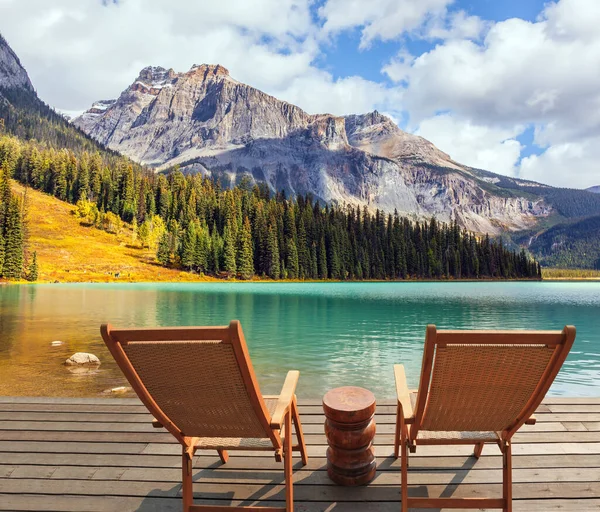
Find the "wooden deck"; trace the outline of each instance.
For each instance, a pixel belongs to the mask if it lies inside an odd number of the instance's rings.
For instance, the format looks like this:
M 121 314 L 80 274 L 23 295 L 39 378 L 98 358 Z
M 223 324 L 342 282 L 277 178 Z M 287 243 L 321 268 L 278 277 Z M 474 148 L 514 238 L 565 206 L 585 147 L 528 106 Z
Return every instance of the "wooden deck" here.
M 180 448 L 166 431 L 152 428 L 149 415 L 137 399 L 67 399 L 0 397 L 0 510 L 71 511 L 180 511 Z M 600 510 L 600 399 L 568 399 L 548 398 L 537 412 L 538 425 L 524 427 L 514 438 L 513 451 L 514 509 L 526 511 L 579 511 Z M 319 400 L 300 400 L 300 412 L 307 439 L 310 461 L 304 469 L 296 460 L 294 478 L 297 511 L 350 511 L 383 512 L 399 510 L 400 484 L 399 462 L 393 459 L 394 402 L 388 401 L 378 404 L 376 447 L 378 458 L 378 476 L 368 487 L 343 489 L 329 481 L 325 469 L 325 442 L 322 411 Z M 501 496 L 501 460 L 498 447 L 486 446 L 480 460 L 475 464 L 469 446 L 421 447 L 410 459 L 410 494 L 415 496 L 450 497 Z M 283 467 L 269 454 L 233 452 L 228 463 L 222 467 L 215 451 L 195 457 L 195 499 L 216 505 L 249 504 L 283 505 Z

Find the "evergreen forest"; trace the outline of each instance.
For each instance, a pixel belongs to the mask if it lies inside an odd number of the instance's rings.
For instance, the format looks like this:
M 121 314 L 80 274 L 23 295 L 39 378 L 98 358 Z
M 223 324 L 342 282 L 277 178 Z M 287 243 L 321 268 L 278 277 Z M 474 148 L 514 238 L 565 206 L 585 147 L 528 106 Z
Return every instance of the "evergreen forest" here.
M 413 221 L 403 217 L 357 207 L 324 205 L 307 196 L 291 198 L 245 179 L 233 188 L 199 175 L 185 175 L 175 169 L 167 175 L 154 173 L 110 152 L 89 148 L 88 141 L 71 149 L 57 149 L 51 144 L 22 139 L 6 133 L 0 135 L 0 167 L 5 183 L 9 176 L 28 186 L 76 205 L 75 212 L 86 223 L 111 232 L 121 222 L 130 223 L 139 243 L 156 251 L 157 260 L 163 265 L 216 276 L 242 278 L 362 280 L 369 279 L 420 279 L 541 278 L 540 266 L 523 251 L 515 252 L 488 237 L 479 237 L 460 229 L 456 223 L 444 224 L 435 220 Z M 24 208 L 21 200 L 3 194 L 1 217 L 5 268 L 8 254 L 18 242 L 23 255 L 25 238 L 10 234 L 23 229 Z M 37 261 L 32 257 L 32 263 L 11 265 L 5 276 L 15 278 L 20 267 L 22 275 L 37 274 Z M 16 228 L 11 216 L 20 210 L 21 228 Z

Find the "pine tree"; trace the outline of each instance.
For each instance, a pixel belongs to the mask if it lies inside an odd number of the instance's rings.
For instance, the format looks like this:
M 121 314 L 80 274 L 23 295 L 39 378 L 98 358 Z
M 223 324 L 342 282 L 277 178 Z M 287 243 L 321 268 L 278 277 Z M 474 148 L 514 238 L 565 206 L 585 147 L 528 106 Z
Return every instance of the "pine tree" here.
M 231 276 L 235 276 L 237 268 L 236 267 L 236 246 L 234 234 L 232 227 L 232 223 L 231 221 L 226 224 L 223 235 L 224 249 L 224 270 Z
M 211 235 L 211 241 L 210 245 L 211 249 L 210 254 L 210 261 L 209 266 L 211 270 L 214 274 L 218 274 L 220 272 L 222 259 L 223 246 L 223 242 L 221 237 L 220 237 L 215 224 L 213 224 Z
M 328 279 L 328 267 L 327 254 L 325 242 L 324 237 L 321 237 L 320 244 L 319 242 L 318 274 L 319 279 Z
M 195 256 L 197 240 L 197 236 L 194 224 L 190 223 L 185 231 L 181 245 L 181 264 L 185 269 L 190 270 L 194 267 L 195 261 Z
M 268 266 L 267 273 L 269 277 L 276 280 L 280 278 L 281 273 L 280 256 L 277 237 L 276 228 L 273 224 L 270 224 L 268 229 L 267 244 L 267 256 Z
M 27 273 L 27 280 L 30 281 L 37 281 L 39 276 L 39 272 L 37 260 L 37 253 L 35 250 L 33 253 L 32 260 Z
M 194 263 L 200 272 L 206 272 L 209 268 L 210 236 L 206 226 L 198 226 L 197 231 L 196 244 L 194 254 Z
M 2 230 L 0 230 L 0 276 L 4 275 L 3 274 L 3 272 L 5 257 L 5 242 L 4 238 L 2 234 Z
M 299 274 L 299 265 L 297 248 L 293 238 L 289 237 L 286 243 L 287 251 L 286 265 L 287 273 L 287 278 L 292 279 L 296 279 Z
M 253 247 L 252 244 L 252 235 L 250 222 L 248 217 L 244 217 L 244 222 L 239 234 L 239 241 L 237 267 L 242 279 L 250 279 L 254 274 Z
M 170 236 L 168 231 L 164 231 L 159 241 L 157 251 L 157 259 L 162 265 L 167 266 L 170 262 Z
M 23 236 L 20 200 L 16 197 L 11 197 L 8 210 L 5 229 L 5 256 L 3 268 L 3 276 L 8 279 L 20 279 L 23 273 L 24 257 Z

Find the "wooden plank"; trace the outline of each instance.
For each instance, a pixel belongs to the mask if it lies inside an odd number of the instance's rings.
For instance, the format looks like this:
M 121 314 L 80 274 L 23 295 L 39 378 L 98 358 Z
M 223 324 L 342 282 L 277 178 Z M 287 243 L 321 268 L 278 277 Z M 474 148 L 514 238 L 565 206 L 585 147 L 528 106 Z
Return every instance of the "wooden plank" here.
M 65 442 L 40 441 L 24 442 L 0 441 L 0 452 L 44 453 L 82 453 L 97 454 L 108 453 L 162 455 L 180 455 L 181 447 L 174 443 L 163 444 L 157 443 L 109 443 L 97 442 L 93 443 L 81 442 Z M 513 455 L 575 454 L 600 454 L 600 442 L 590 442 L 586 443 L 540 443 L 514 444 L 513 449 Z M 471 456 L 474 447 L 470 445 L 441 445 L 439 446 L 418 446 L 417 453 L 421 456 L 433 457 L 446 456 Z M 232 451 L 231 456 L 264 457 L 266 452 L 254 451 Z M 309 456 L 323 456 L 325 447 L 312 445 L 307 447 Z M 385 445 L 377 450 L 378 456 L 388 457 L 392 454 L 393 446 Z M 495 449 L 491 445 L 486 451 L 490 452 Z M 205 450 L 198 453 L 207 453 Z
M 180 456 L 168 455 L 89 454 L 35 453 L 4 452 L 0 454 L 0 460 L 4 466 L 11 467 L 26 465 L 115 467 L 130 468 L 134 467 L 169 468 L 180 468 L 181 462 Z M 427 469 L 452 470 L 468 468 L 472 471 L 501 468 L 502 460 L 499 455 L 485 455 L 476 461 L 471 457 L 458 456 L 422 457 L 416 454 L 410 456 L 411 469 Z M 555 468 L 600 468 L 600 460 L 598 455 L 565 455 L 548 454 L 544 455 L 523 455 L 514 457 L 513 468 Z M 230 457 L 226 467 L 230 469 L 239 469 L 246 470 L 263 469 L 280 470 L 283 465 L 270 456 L 256 457 L 235 456 L 231 451 Z M 316 456 L 309 459 L 307 466 L 302 466 L 298 458 L 293 459 L 295 471 L 324 471 L 326 467 L 326 458 Z M 206 468 L 214 469 L 221 467 L 221 463 L 215 451 L 206 455 L 194 457 L 194 467 L 199 469 Z M 398 471 L 401 463 L 391 456 L 385 457 L 378 456 L 378 471 Z
M 108 481 L 78 480 L 75 486 L 71 480 L 27 479 L 10 479 L 0 479 L 0 494 L 38 494 L 61 495 L 110 496 L 138 496 L 143 497 L 148 495 L 173 497 L 178 495 L 181 485 L 154 481 L 143 482 L 137 481 Z M 400 485 L 365 486 L 351 488 L 339 486 L 300 485 L 295 488 L 295 500 L 300 501 L 338 501 L 342 502 L 371 501 L 395 501 L 400 499 Z M 205 485 L 194 483 L 194 495 L 196 499 L 220 499 L 226 502 L 233 500 L 284 500 L 285 486 L 276 484 L 228 483 L 212 483 Z M 557 498 L 600 498 L 600 482 L 553 482 L 551 486 L 546 483 L 514 483 L 513 488 L 514 499 Z M 458 485 L 443 485 L 433 484 L 409 486 L 409 495 L 417 497 L 492 497 L 501 495 L 501 484 L 469 484 Z
M 176 484 L 181 482 L 181 468 L 137 468 L 82 466 L 31 466 L 0 467 L 0 478 L 15 479 L 81 480 L 124 481 L 157 481 Z M 194 469 L 194 481 L 204 485 L 238 483 L 263 485 L 284 483 L 283 468 L 242 470 L 229 468 L 226 464 L 218 468 Z M 500 469 L 472 471 L 468 469 L 450 470 L 439 470 L 431 468 L 425 470 L 413 468 L 409 474 L 409 485 L 448 485 L 458 482 L 465 484 L 502 483 L 502 473 Z M 514 483 L 595 482 L 600 481 L 600 468 L 567 468 L 558 473 L 554 467 L 544 469 L 514 469 L 513 478 Z M 294 475 L 295 485 L 335 486 L 323 469 L 318 471 L 297 471 Z M 375 487 L 384 485 L 391 486 L 398 485 L 399 475 L 397 471 L 380 471 L 369 485 Z
M 147 413 L 134 414 L 124 413 L 99 413 L 95 414 L 65 413 L 15 412 L 0 412 L 0 421 L 6 421 L 75 422 L 79 423 L 94 422 L 121 423 L 149 423 L 151 416 Z M 536 413 L 537 423 L 556 422 L 591 422 L 600 421 L 600 413 Z M 303 424 L 323 424 L 325 419 L 324 414 L 307 414 L 300 411 L 301 420 Z M 377 424 L 395 424 L 395 414 L 389 414 L 377 412 L 375 418 Z
M 24 430 L 45 432 L 46 431 L 66 431 L 93 432 L 138 432 L 143 433 L 156 432 L 164 432 L 164 430 L 155 428 L 148 422 L 125 423 L 121 422 L 103 422 L 37 421 L 0 421 L 0 433 L 7 431 L 20 431 Z M 519 430 L 519 434 L 525 433 L 546 432 L 585 431 L 600 431 L 600 421 L 595 422 L 539 422 L 534 425 L 525 425 Z M 322 422 L 303 424 L 303 429 L 307 434 L 322 433 L 324 429 Z M 395 430 L 395 424 L 377 423 L 377 434 L 393 434 Z
M 556 413 L 591 413 L 600 414 L 600 404 L 550 404 L 545 406 L 549 412 Z
M 54 512 L 58 510 L 68 512 L 135 512 L 139 511 L 150 512 L 181 512 L 181 500 L 177 498 L 168 498 L 152 496 L 140 497 L 85 496 L 61 496 L 29 495 L 15 495 L 5 494 L 0 496 L 0 510 L 17 512 L 24 511 Z M 580 512 L 600 509 L 600 499 L 537 499 L 518 501 L 513 501 L 513 510 L 517 512 L 576 511 Z M 324 502 L 313 501 L 301 503 L 297 508 L 303 512 L 397 512 L 399 508 L 399 502 L 362 502 L 358 504 L 350 502 Z M 266 501 L 261 503 L 266 506 L 282 507 L 285 503 L 280 501 Z M 222 505 L 222 501 L 209 500 L 202 503 L 210 505 Z M 227 504 L 237 506 L 250 504 L 235 500 Z M 484 509 L 483 512 L 491 512 Z
M 170 444 L 177 443 L 172 435 L 162 429 L 155 429 L 144 432 L 123 432 L 115 431 L 110 428 L 103 429 L 100 427 L 95 431 L 53 430 L 35 430 L 28 424 L 28 429 L 0 430 L 0 441 L 65 441 L 80 442 L 149 443 Z M 570 431 L 549 432 L 545 431 L 531 432 L 518 432 L 513 439 L 513 444 L 530 443 L 577 443 L 600 442 L 600 431 L 587 431 L 581 423 L 581 427 Z M 324 434 L 305 433 L 305 438 L 307 443 L 314 446 L 323 446 L 323 454 L 327 446 L 327 440 Z M 378 433 L 374 439 L 374 446 L 393 445 L 394 437 L 393 433 L 383 434 Z M 496 446 L 490 445 L 490 449 L 495 450 Z M 71 429 L 78 428 L 70 424 Z

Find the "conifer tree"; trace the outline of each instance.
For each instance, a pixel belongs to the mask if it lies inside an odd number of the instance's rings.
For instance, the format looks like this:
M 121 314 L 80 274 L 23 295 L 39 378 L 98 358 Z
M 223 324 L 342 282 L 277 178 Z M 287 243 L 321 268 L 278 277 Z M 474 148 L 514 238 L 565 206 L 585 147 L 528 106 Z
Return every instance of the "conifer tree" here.
M 39 276 L 39 272 L 37 260 L 37 253 L 35 250 L 33 253 L 32 260 L 29 267 L 27 274 L 27 280 L 30 281 L 37 281 Z
M 3 272 L 5 257 L 5 242 L 4 238 L 2 234 L 2 230 L 0 230 L 0 276 L 4 275 L 3 274 Z
M 252 244 L 252 235 L 250 222 L 248 217 L 245 217 L 243 225 L 240 231 L 240 238 L 239 242 L 237 267 L 242 279 L 250 279 L 254 274 L 253 247 Z
M 20 279 L 23 273 L 24 257 L 23 236 L 20 200 L 16 197 L 11 197 L 7 214 L 5 230 L 5 250 L 3 270 L 3 276 L 9 279 Z
M 185 231 L 181 245 L 181 263 L 184 268 L 188 270 L 193 269 L 196 260 L 195 256 L 197 240 L 197 236 L 194 223 L 190 223 Z
M 287 278 L 291 279 L 295 279 L 299 277 L 299 269 L 298 254 L 296 246 L 294 240 L 291 236 L 286 242 L 287 252 L 286 264 L 285 267 L 287 271 Z
M 211 234 L 211 242 L 210 261 L 209 265 L 211 270 L 214 274 L 218 274 L 220 272 L 221 266 L 223 247 L 223 243 L 222 239 L 219 235 L 215 224 L 214 222 Z
M 209 269 L 210 237 L 207 227 L 202 225 L 197 228 L 196 244 L 194 254 L 194 264 L 200 272 L 207 272 Z
M 279 279 L 281 274 L 280 257 L 276 229 L 274 224 L 270 224 L 268 229 L 267 244 L 267 260 L 268 264 L 267 273 L 271 279 Z
M 158 245 L 157 252 L 157 259 L 162 265 L 167 266 L 170 262 L 170 236 L 168 231 L 164 231 L 160 238 Z
M 231 276 L 235 276 L 237 268 L 236 267 L 236 242 L 232 226 L 232 221 L 229 221 L 224 228 L 223 238 L 224 248 L 223 247 L 224 255 L 224 270 Z
M 319 245 L 318 271 L 318 279 L 328 279 L 328 269 L 327 254 L 325 242 L 324 238 L 322 235 Z

